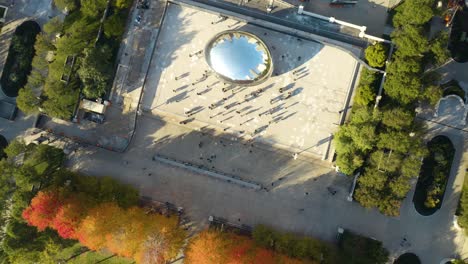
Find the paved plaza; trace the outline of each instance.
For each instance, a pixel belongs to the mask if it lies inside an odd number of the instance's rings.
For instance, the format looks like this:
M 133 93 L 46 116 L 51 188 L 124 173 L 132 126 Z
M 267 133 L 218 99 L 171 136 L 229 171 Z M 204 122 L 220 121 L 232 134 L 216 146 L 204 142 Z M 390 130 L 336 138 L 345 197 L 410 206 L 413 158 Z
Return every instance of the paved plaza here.
M 183 207 L 190 218 L 201 227 L 206 224 L 209 215 L 222 217 L 232 222 L 249 225 L 266 224 L 284 230 L 310 235 L 330 241 L 334 241 L 338 227 L 343 227 L 379 240 L 390 250 L 391 256 L 395 257 L 405 252 L 414 252 L 420 257 L 423 263 L 438 264 L 442 258 L 451 257 L 457 252 L 462 253 L 467 252 L 465 239 L 461 231 L 457 231 L 453 226 L 453 215 L 456 209 L 466 164 L 466 147 L 460 134 L 449 135 L 457 148 L 454 166 L 442 207 L 439 212 L 430 217 L 421 216 L 417 214 L 412 203 L 414 189 L 407 195 L 399 217 L 387 217 L 374 210 L 365 209 L 356 202 L 351 203 L 346 200 L 351 180 L 323 167 L 319 167 L 307 159 L 294 160 L 285 156 L 281 161 L 279 153 L 264 150 L 254 147 L 252 154 L 248 155 L 250 146 L 236 145 L 218 149 L 215 167 L 224 166 L 228 169 L 237 169 L 242 160 L 251 162 L 243 166 L 253 167 L 251 177 L 262 178 L 265 182 L 268 177 L 274 178 L 274 187 L 268 191 L 257 191 L 219 180 L 152 160 L 153 155 L 162 151 L 169 155 L 169 150 L 187 155 L 191 152 L 198 152 L 192 146 L 196 145 L 199 139 L 187 127 L 166 123 L 144 115 L 139 119 L 136 135 L 126 153 L 113 153 L 99 148 L 89 147 L 77 151 L 70 158 L 68 165 L 75 169 L 91 175 L 109 175 L 134 185 L 145 195 L 160 201 L 167 201 Z M 438 126 L 429 128 L 435 133 L 452 133 L 445 127 Z M 330 186 L 338 191 L 336 195 L 330 195 L 326 190 Z M 405 235 L 410 243 L 403 247 L 399 244 Z M 176 145 L 183 141 L 187 145 Z M 203 136 L 207 142 L 211 138 Z M 167 135 L 171 130 L 174 136 Z M 285 177 L 281 181 L 279 175 Z
M 174 122 L 182 122 L 189 126 L 205 126 L 241 137 L 247 140 L 252 138 L 299 153 L 306 151 L 320 157 L 326 155 L 332 133 L 336 130 L 355 76 L 359 67 L 357 61 L 346 52 L 320 43 L 295 37 L 231 19 L 226 19 L 218 23 L 221 18 L 217 15 L 188 7 L 170 4 L 166 13 L 144 91 L 142 109 L 157 115 L 170 116 Z M 261 38 L 271 51 L 274 67 L 272 77 L 260 85 L 246 87 L 230 85 L 209 72 L 205 75 L 210 69 L 205 60 L 203 51 L 208 41 L 219 32 L 234 29 L 249 32 Z

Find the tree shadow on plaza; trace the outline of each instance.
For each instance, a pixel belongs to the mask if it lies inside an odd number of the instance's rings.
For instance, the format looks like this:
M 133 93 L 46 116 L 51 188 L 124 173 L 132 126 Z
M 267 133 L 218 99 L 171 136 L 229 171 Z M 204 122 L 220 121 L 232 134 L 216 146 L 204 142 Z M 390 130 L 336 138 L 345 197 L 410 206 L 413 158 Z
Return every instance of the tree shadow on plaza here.
M 222 132 L 205 126 L 199 130 L 188 130 L 184 133 L 178 134 L 155 127 L 152 131 L 150 127 L 145 133 L 141 146 L 152 156 L 157 155 L 209 171 L 218 172 L 242 180 L 259 184 L 269 191 L 285 191 L 290 188 L 295 188 L 299 185 L 308 185 L 303 188 L 313 191 L 314 187 L 326 192 L 326 187 L 338 184 L 346 192 L 350 182 L 344 177 L 340 176 L 331 168 L 331 164 L 314 158 L 306 157 L 294 160 L 292 152 L 273 147 L 265 142 L 243 140 L 236 135 Z M 190 120 L 186 126 L 191 127 Z M 138 122 L 149 122 L 141 119 Z M 167 124 L 173 126 L 176 124 Z

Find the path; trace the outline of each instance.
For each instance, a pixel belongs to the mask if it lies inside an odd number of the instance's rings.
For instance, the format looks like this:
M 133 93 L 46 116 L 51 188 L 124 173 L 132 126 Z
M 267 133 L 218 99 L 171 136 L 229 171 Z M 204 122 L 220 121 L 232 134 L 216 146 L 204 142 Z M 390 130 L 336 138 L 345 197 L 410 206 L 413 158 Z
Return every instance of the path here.
M 71 167 L 93 175 L 110 175 L 137 186 L 143 195 L 153 197 L 158 200 L 167 201 L 184 207 L 189 216 L 198 223 L 205 224 L 209 215 L 221 216 L 235 222 L 239 219 L 243 224 L 252 225 L 261 223 L 287 230 L 311 235 L 331 241 L 335 238 L 337 227 L 347 228 L 382 241 L 387 248 L 396 256 L 403 252 L 410 251 L 419 255 L 423 263 L 436 263 L 443 258 L 452 256 L 462 242 L 452 226 L 452 221 L 454 206 L 458 201 L 460 176 L 451 180 L 451 189 L 447 191 L 442 209 L 431 218 L 414 215 L 414 210 L 411 204 L 412 192 L 408 195 L 399 218 L 390 218 L 382 215 L 375 210 L 368 210 L 355 203 L 351 203 L 346 200 L 347 192 L 350 185 L 350 180 L 329 171 L 325 178 L 315 174 L 307 160 L 289 160 L 286 166 L 294 168 L 302 177 L 288 179 L 283 182 L 274 181 L 279 185 L 269 191 L 257 191 L 241 188 L 236 185 L 216 180 L 157 162 L 152 162 L 151 158 L 157 149 L 156 143 L 163 138 L 158 138 L 154 122 L 162 122 L 143 117 L 138 123 L 137 134 L 128 151 L 122 154 L 113 153 L 100 149 L 90 148 L 77 152 L 70 162 Z M 403 236 L 407 236 L 411 246 L 401 247 L 400 243 Z M 331 196 L 326 189 L 329 185 L 338 190 L 337 195 Z M 268 166 L 274 171 L 280 171 L 281 166 L 271 162 Z M 461 158 L 461 150 L 457 149 L 456 157 Z M 229 154 L 223 162 L 229 164 Z M 165 126 L 180 127 L 176 125 L 165 124 Z M 464 164 L 458 172 L 464 171 Z M 152 172 L 151 177 L 146 174 Z M 459 142 L 454 145 L 461 146 Z

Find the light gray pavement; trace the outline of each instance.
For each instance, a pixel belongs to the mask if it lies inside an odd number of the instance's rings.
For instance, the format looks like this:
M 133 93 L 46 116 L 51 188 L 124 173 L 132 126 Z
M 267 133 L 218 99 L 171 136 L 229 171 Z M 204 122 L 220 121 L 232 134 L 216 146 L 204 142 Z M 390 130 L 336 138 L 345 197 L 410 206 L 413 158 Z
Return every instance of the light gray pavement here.
M 468 63 L 459 63 L 452 60 L 448 63 L 442 67 L 437 70 L 438 72 L 442 74 L 442 78 L 441 83 L 447 82 L 453 79 L 458 81 L 460 85 L 465 91 L 468 95 Z
M 217 15 L 186 7 L 171 4 L 167 10 L 165 20 L 159 38 L 143 95 L 142 109 L 158 115 L 170 115 L 176 122 L 188 119 L 192 119 L 207 126 L 249 139 L 254 138 L 289 148 L 293 152 L 310 152 L 320 158 L 326 154 L 332 134 L 336 129 L 350 92 L 359 66 L 357 61 L 347 53 L 334 47 L 276 32 L 231 19 L 212 25 L 211 23 L 219 19 Z M 224 93 L 221 88 L 230 87 L 217 78 L 213 74 L 203 81 L 198 81 L 209 68 L 202 54 L 198 56 L 189 55 L 204 49 L 206 44 L 216 33 L 230 29 L 235 29 L 255 33 L 269 46 L 274 65 L 273 76 L 260 85 L 247 87 L 237 87 Z M 184 113 L 190 110 L 198 112 L 190 118 Z M 259 89 L 263 91 L 257 98 L 250 95 Z M 219 105 L 214 110 L 209 109 L 212 104 Z M 286 99 L 290 91 L 291 97 Z M 280 88 L 285 90 L 280 94 Z
M 74 153 L 69 164 L 72 168 L 93 175 L 109 175 L 134 185 L 141 190 L 143 195 L 153 197 L 157 200 L 170 202 L 184 207 L 190 218 L 201 225 L 206 224 L 209 215 L 224 217 L 231 221 L 251 225 L 262 223 L 282 229 L 308 234 L 331 241 L 335 238 L 337 227 L 341 226 L 383 241 L 385 247 L 391 251 L 393 257 L 408 251 L 419 255 L 423 263 L 438 263 L 442 258 L 454 256 L 458 249 L 466 251 L 463 247 L 464 238 L 451 226 L 464 174 L 465 168 L 462 146 L 466 146 L 458 137 L 454 143 L 457 149 L 452 175 L 458 175 L 451 178 L 441 210 L 431 217 L 423 217 L 416 214 L 411 201 L 413 193 L 409 193 L 402 208 L 400 217 L 390 218 L 382 215 L 375 210 L 367 210 L 357 204 L 346 201 L 347 193 L 351 184 L 350 180 L 324 167 L 324 174 L 316 173 L 314 165 L 307 159 L 289 160 L 277 162 L 267 155 L 268 150 L 254 148 L 254 156 L 244 158 L 257 163 L 255 175 L 249 175 L 253 178 L 274 181 L 275 187 L 268 191 L 254 191 L 229 183 L 153 161 L 151 157 L 162 149 L 175 147 L 180 153 L 191 152 L 197 155 L 198 138 L 193 138 L 193 132 L 181 126 L 161 123 L 161 121 L 143 115 L 139 120 L 136 135 L 127 152 L 122 154 L 112 153 L 92 146 Z M 231 163 L 242 146 L 223 149 L 225 154 L 216 158 L 217 163 L 235 169 L 239 164 L 235 162 Z M 277 181 L 284 168 L 292 168 L 291 177 Z M 172 138 L 158 129 L 158 123 L 178 136 Z M 331 196 L 326 189 L 329 185 L 339 191 L 335 196 Z M 410 245 L 400 246 L 403 236 L 407 236 Z M 202 136 L 208 140 L 217 141 L 219 136 Z M 187 141 L 185 147 L 178 145 L 177 141 Z M 251 147 L 245 146 L 244 154 Z M 272 151 L 269 155 L 280 155 Z M 306 209 L 302 213 L 299 209 Z
M 454 96 L 451 96 L 440 101 L 440 103 L 434 108 L 423 105 L 421 107 L 421 112 L 418 116 L 424 119 L 441 124 L 443 124 L 454 127 L 458 129 L 468 131 L 466 130 L 467 112 L 467 104 L 462 102 Z M 465 98 L 460 98 L 466 101 L 468 93 L 468 70 L 468 63 L 458 63 L 452 60 L 436 70 L 441 74 L 441 79 L 440 83 L 443 84 L 453 80 L 457 81 L 459 85 L 465 92 Z
M 0 135 L 4 136 L 8 141 L 10 141 L 15 138 L 19 136 L 21 137 L 27 134 L 29 129 L 30 130 L 31 130 L 34 124 L 35 118 L 34 116 L 25 116 L 23 113 L 19 112 L 14 122 L 6 119 L 0 118 Z

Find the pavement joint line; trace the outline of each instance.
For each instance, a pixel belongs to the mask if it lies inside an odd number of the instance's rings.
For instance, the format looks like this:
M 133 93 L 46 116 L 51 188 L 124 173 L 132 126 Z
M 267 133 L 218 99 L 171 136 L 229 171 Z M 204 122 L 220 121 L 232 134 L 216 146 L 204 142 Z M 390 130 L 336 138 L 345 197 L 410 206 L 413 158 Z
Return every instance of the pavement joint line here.
M 194 166 L 194 165 L 187 162 L 182 162 L 178 161 L 156 154 L 153 158 L 153 160 L 157 161 L 173 166 L 189 170 L 215 178 L 221 180 L 231 183 L 234 183 L 238 185 L 256 190 L 261 190 L 262 186 L 259 184 L 245 181 L 237 179 L 232 176 L 225 175 L 220 173 L 199 168 Z

